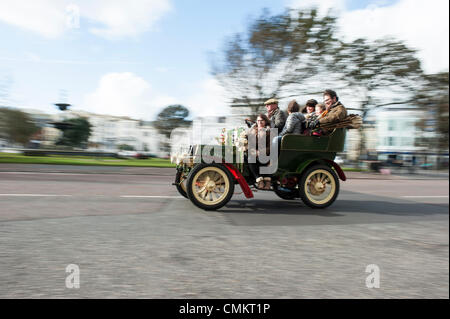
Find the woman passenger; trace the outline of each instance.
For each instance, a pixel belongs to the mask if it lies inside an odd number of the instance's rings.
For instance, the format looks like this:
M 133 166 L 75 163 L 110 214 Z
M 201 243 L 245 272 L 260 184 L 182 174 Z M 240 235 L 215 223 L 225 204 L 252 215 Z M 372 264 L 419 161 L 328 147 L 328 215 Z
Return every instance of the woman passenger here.
M 311 99 L 307 101 L 305 106 L 302 110 L 301 112 L 303 113 L 306 119 L 310 119 L 308 118 L 313 115 L 315 111 L 315 107 L 318 103 L 315 99 Z
M 260 167 L 268 164 L 263 164 L 259 161 L 260 151 L 263 151 L 264 145 L 258 145 L 259 141 L 265 141 L 265 152 L 266 156 L 270 156 L 270 121 L 267 116 L 263 114 L 258 114 L 256 126 L 254 126 L 249 130 L 248 135 L 254 135 L 253 140 L 257 139 L 256 140 L 256 148 L 254 149 L 249 148 L 248 152 L 256 152 L 256 163 L 248 163 L 251 171 L 256 178 L 257 186 L 260 189 L 270 190 L 271 184 L 271 179 L 270 175 L 260 174 Z
M 299 112 L 300 108 L 298 104 L 295 100 L 292 100 L 289 104 L 287 110 L 287 111 L 289 115 L 286 121 L 286 123 L 282 131 L 279 135 L 281 137 L 287 134 L 302 134 L 304 127 L 303 123 L 305 122 L 305 116 L 301 113 Z
M 317 104 L 315 108 L 315 113 L 313 117 L 310 119 L 319 119 L 325 115 L 326 114 L 325 109 L 326 111 L 326 108 L 324 104 Z M 323 133 L 324 132 L 320 129 L 316 130 L 311 134 L 314 136 L 321 136 Z

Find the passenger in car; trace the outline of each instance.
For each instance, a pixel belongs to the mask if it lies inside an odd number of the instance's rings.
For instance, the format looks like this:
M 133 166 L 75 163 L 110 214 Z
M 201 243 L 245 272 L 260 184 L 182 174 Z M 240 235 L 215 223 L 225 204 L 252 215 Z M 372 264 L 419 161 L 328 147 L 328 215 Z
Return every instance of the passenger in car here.
M 287 111 L 289 115 L 286 121 L 286 123 L 282 131 L 279 135 L 281 137 L 287 134 L 302 134 L 304 127 L 305 117 L 303 114 L 299 112 L 300 108 L 296 100 L 292 100 L 289 104 L 287 110 Z
M 286 115 L 278 106 L 278 100 L 274 98 L 272 98 L 264 102 L 267 112 L 267 116 L 271 123 L 271 125 L 270 123 L 271 128 L 277 128 L 279 133 L 282 130 L 285 125 L 286 119 Z
M 315 106 L 319 103 L 314 99 L 309 99 L 306 103 L 304 107 L 302 108 L 301 113 L 303 113 L 306 119 L 307 119 L 314 114 L 315 110 Z
M 323 124 L 335 123 L 344 120 L 347 116 L 347 111 L 343 104 L 340 102 L 338 97 L 335 91 L 328 89 L 323 92 L 324 102 L 326 107 L 326 111 L 322 115 L 321 117 L 314 120 L 309 120 L 307 127 L 312 130 L 319 128 Z M 328 133 L 328 130 L 323 129 L 324 133 Z
M 315 108 L 314 120 L 315 119 L 319 119 L 324 116 L 325 116 L 326 113 L 325 112 L 326 108 L 324 104 L 317 104 Z M 323 130 L 322 129 L 318 129 L 312 132 L 313 137 L 314 136 L 320 136 L 323 134 Z
M 271 176 L 264 174 L 260 174 L 260 168 L 263 164 L 259 161 L 260 153 L 265 151 L 265 155 L 270 155 L 270 134 L 271 122 L 266 115 L 262 114 L 258 114 L 257 121 L 256 125 L 249 129 L 248 134 L 250 139 L 250 135 L 254 135 L 253 141 L 257 142 L 253 149 L 249 144 L 248 152 L 252 152 L 256 157 L 256 162 L 254 163 L 248 162 L 249 167 L 256 180 L 258 189 L 270 190 L 271 184 Z M 259 141 L 264 141 L 266 145 L 259 145 Z

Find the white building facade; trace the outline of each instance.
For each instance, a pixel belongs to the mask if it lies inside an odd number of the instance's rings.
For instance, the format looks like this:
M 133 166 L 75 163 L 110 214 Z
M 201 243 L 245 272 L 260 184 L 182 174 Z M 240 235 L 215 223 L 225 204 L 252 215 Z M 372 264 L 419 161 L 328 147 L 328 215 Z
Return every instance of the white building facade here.
M 126 117 L 119 117 L 107 115 L 102 115 L 84 112 L 70 112 L 76 117 L 86 117 L 92 126 L 92 131 L 89 140 L 89 149 L 94 150 L 117 151 L 120 145 L 128 145 L 132 147 L 137 151 L 149 152 L 159 157 L 168 156 L 162 149 L 162 144 L 166 141 L 166 137 L 158 132 L 151 122 L 142 121 Z
M 160 134 L 151 122 L 147 122 L 126 117 L 120 117 L 108 115 L 97 114 L 81 111 L 67 110 L 54 115 L 48 115 L 39 111 L 31 110 L 23 110 L 27 113 L 34 119 L 45 119 L 44 123 L 38 123 L 42 130 L 43 141 L 41 143 L 41 147 L 51 148 L 56 142 L 61 135 L 61 132 L 48 123 L 53 122 L 58 122 L 74 118 L 82 117 L 87 119 L 92 126 L 88 144 L 88 148 L 93 151 L 97 150 L 102 151 L 114 152 L 118 151 L 119 146 L 125 144 L 133 147 L 136 151 L 147 152 L 159 157 L 164 157 L 168 155 L 167 153 L 162 151 L 162 144 L 166 141 L 166 137 Z
M 380 111 L 376 114 L 377 151 L 380 155 L 385 154 L 418 153 L 424 151 L 424 149 L 416 146 L 416 140 L 421 134 L 416 124 L 422 117 L 421 111 L 417 110 L 400 108 L 387 108 Z
M 421 117 L 420 111 L 403 109 L 387 109 L 377 113 L 377 153 L 405 153 L 420 152 L 425 149 L 418 147 L 415 146 L 415 139 L 420 136 L 421 133 L 418 129 L 416 123 Z
M 423 110 L 410 108 L 412 107 L 392 107 L 384 109 L 376 113 L 376 123 L 377 149 L 378 159 L 383 161 L 390 159 L 405 161 L 410 161 L 416 165 L 428 165 L 433 168 L 438 161 L 448 161 L 448 150 L 440 150 L 445 152 L 437 154 L 435 150 L 426 145 L 418 143 L 423 137 L 432 138 L 436 138 L 436 134 L 433 130 L 425 132 L 419 128 L 418 121 L 426 121 L 426 114 Z

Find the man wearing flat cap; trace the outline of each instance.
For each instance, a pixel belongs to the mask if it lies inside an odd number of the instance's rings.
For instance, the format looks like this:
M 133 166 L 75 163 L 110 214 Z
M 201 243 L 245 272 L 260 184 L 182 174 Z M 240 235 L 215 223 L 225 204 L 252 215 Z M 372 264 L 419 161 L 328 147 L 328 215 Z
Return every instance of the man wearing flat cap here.
M 271 128 L 277 128 L 279 133 L 280 132 L 282 131 L 285 125 L 286 119 L 286 115 L 283 111 L 279 109 L 278 104 L 278 100 L 274 98 L 271 98 L 264 103 L 267 111 L 267 115 L 271 122 Z

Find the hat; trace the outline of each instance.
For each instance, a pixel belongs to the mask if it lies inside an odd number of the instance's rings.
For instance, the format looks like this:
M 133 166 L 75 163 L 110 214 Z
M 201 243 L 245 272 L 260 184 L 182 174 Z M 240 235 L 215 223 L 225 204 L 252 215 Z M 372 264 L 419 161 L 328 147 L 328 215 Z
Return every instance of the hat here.
M 310 106 L 314 107 L 318 104 L 317 100 L 313 99 L 310 99 L 306 102 L 306 106 Z
M 278 100 L 274 98 L 272 98 L 264 102 L 264 105 L 274 104 L 278 104 Z

